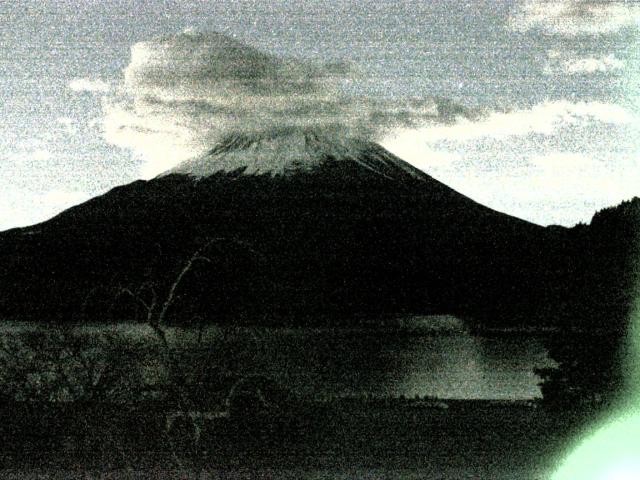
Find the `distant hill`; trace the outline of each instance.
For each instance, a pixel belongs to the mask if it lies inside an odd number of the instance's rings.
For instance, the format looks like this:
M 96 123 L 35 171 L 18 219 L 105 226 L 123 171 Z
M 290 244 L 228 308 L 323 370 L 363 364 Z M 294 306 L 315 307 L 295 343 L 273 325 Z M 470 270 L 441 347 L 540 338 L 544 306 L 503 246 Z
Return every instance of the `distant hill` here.
M 413 167 L 376 144 L 300 130 L 285 130 L 265 133 L 232 135 L 201 157 L 185 163 L 154 179 L 125 185 L 68 210 L 45 223 L 0 233 L 0 317 L 11 319 L 81 321 L 129 320 L 142 315 L 140 303 L 121 295 L 125 289 L 138 292 L 141 300 L 164 299 L 181 270 L 200 248 L 202 258 L 183 277 L 167 317 L 174 322 L 189 322 L 196 318 L 211 322 L 307 324 L 321 322 L 348 323 L 362 316 L 373 318 L 396 314 L 453 314 L 489 326 L 540 325 L 612 326 L 628 313 L 632 299 L 640 219 L 640 198 L 596 214 L 591 225 L 572 228 L 538 226 L 484 207 Z

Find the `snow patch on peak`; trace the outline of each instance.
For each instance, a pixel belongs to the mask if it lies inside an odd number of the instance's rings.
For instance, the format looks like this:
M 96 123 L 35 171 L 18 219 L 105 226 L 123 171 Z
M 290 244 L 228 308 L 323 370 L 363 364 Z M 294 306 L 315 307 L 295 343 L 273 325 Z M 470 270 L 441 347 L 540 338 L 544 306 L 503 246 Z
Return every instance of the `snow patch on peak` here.
M 402 160 L 375 143 L 342 135 L 338 133 L 307 129 L 290 128 L 250 133 L 236 133 L 227 136 L 213 148 L 203 155 L 187 161 L 161 175 L 182 174 L 200 178 L 223 172 L 243 171 L 246 175 L 259 175 L 284 176 L 302 172 L 309 172 L 323 163 L 349 161 L 356 163 L 376 174 L 392 179 L 409 176 L 415 179 L 424 179 L 426 174 Z

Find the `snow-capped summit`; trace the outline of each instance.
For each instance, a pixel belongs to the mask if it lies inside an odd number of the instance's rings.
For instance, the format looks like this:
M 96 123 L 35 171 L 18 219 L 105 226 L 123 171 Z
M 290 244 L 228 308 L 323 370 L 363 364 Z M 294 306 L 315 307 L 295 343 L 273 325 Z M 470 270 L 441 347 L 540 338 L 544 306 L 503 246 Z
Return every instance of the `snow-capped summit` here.
M 418 180 L 428 178 L 426 174 L 407 163 L 377 144 L 369 141 L 344 136 L 338 133 L 311 129 L 290 128 L 251 133 L 242 133 L 230 134 L 205 154 L 182 163 L 161 175 L 184 174 L 198 178 L 207 177 L 215 173 L 240 171 L 248 175 L 260 175 L 285 176 L 297 173 L 310 172 L 327 163 L 340 162 L 349 162 L 360 166 L 377 175 L 395 180 L 411 178 Z

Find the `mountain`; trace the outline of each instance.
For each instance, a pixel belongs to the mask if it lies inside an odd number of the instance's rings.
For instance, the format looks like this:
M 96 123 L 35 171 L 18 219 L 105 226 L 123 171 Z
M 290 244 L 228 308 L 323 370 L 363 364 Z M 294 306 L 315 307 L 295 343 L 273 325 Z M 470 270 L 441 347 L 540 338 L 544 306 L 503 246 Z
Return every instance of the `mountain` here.
M 482 325 L 599 324 L 604 314 L 608 323 L 630 309 L 629 245 L 601 229 L 599 222 L 623 230 L 640 216 L 615 209 L 594 217 L 594 225 L 570 228 L 538 226 L 484 207 L 398 158 L 375 143 L 310 130 L 291 129 L 229 136 L 201 157 L 186 162 L 150 181 L 138 181 L 116 188 L 38 225 L 0 233 L 0 317 L 7 318 L 54 320 L 114 320 L 140 317 L 144 310 L 127 291 L 149 304 L 155 296 L 161 303 L 187 264 L 167 316 L 174 322 L 188 322 L 198 318 L 213 322 L 306 324 L 319 322 L 344 323 L 405 313 L 449 313 L 472 319 Z M 607 247 L 612 253 L 616 267 L 612 269 Z M 637 211 L 638 199 L 628 209 Z
M 431 178 L 419 170 L 398 158 L 375 143 L 333 134 L 322 134 L 318 131 L 286 128 L 251 134 L 231 134 L 202 157 L 184 162 L 161 176 L 175 174 L 201 178 L 205 178 L 217 173 L 242 171 L 244 175 L 292 176 L 298 174 L 309 174 L 324 165 L 346 163 L 361 167 L 372 176 L 383 177 L 393 181 L 420 180 L 427 181 Z

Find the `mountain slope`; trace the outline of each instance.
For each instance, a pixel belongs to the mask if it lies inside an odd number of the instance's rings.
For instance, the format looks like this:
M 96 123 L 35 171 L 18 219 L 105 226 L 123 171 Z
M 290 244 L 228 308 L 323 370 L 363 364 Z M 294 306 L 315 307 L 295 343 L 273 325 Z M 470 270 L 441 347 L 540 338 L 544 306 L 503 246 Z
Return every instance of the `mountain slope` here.
M 561 228 L 545 228 L 493 211 L 465 197 L 374 144 L 358 140 L 342 139 L 307 131 L 293 130 L 230 137 L 200 158 L 185 163 L 152 180 L 130 183 L 75 207 L 40 225 L 0 233 L 0 316 L 13 318 L 114 320 L 141 316 L 140 308 L 120 294 L 124 288 L 149 296 L 152 289 L 162 298 L 193 253 L 210 243 L 199 263 L 185 277 L 169 316 L 176 322 L 201 319 L 239 323 L 284 322 L 303 324 L 320 321 L 349 322 L 363 315 L 370 319 L 397 313 L 451 313 L 476 319 L 481 324 L 548 323 L 567 320 L 575 309 L 570 298 L 576 298 L 575 279 L 585 275 L 576 262 L 576 232 Z

